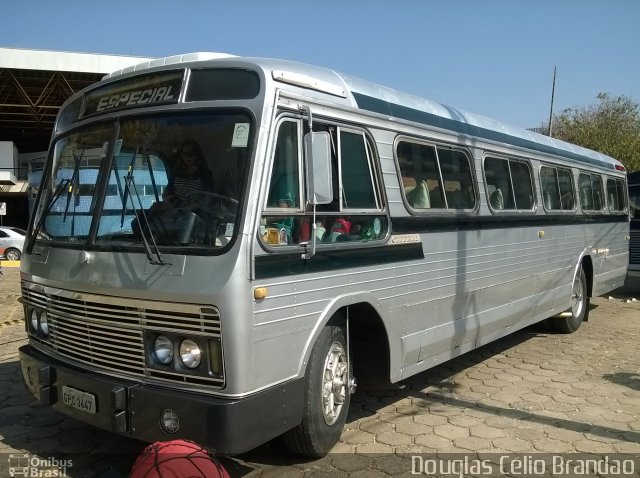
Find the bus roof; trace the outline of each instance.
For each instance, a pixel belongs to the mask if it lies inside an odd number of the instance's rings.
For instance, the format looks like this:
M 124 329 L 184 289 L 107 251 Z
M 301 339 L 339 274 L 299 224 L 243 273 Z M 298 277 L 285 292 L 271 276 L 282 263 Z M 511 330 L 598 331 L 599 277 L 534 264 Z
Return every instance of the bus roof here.
M 108 79 L 153 68 L 182 65 L 188 63 L 199 62 L 200 66 L 251 67 L 263 69 L 265 75 L 279 82 L 305 89 L 326 99 L 328 95 L 333 102 L 379 114 L 391 119 L 406 120 L 468 136 L 506 144 L 557 156 L 609 169 L 624 171 L 622 163 L 607 155 L 573 144 L 454 107 L 448 106 L 399 91 L 322 67 L 292 61 L 264 58 L 239 57 L 223 53 L 197 52 L 151 60 L 111 73 L 103 78 Z

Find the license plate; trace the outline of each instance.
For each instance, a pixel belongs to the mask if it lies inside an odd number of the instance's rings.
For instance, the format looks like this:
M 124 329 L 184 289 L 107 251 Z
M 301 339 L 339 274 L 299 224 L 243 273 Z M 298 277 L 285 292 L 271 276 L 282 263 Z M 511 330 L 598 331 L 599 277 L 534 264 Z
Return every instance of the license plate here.
M 96 399 L 95 395 L 62 385 L 62 400 L 64 404 L 76 409 L 92 414 L 96 414 Z

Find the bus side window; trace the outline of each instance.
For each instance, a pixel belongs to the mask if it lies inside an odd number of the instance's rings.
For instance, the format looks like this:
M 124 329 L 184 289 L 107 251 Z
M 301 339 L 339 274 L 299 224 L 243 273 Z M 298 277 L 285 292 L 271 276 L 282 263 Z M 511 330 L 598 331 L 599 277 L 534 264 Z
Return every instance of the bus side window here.
M 540 179 L 542 188 L 543 202 L 544 206 L 547 211 L 556 210 L 560 210 L 560 198 L 558 186 L 557 173 L 556 168 L 544 166 L 540 167 Z
M 603 199 L 602 179 L 598 176 L 593 174 L 584 173 L 580 173 L 579 176 L 580 204 L 583 211 L 590 212 L 600 211 L 604 208 Z
M 624 213 L 626 209 L 625 193 L 626 187 L 624 181 L 617 179 L 607 178 L 606 183 L 608 198 L 608 203 L 609 211 L 613 213 Z
M 560 211 L 573 211 L 575 207 L 575 200 L 573 184 L 573 176 L 570 170 L 548 166 L 542 166 L 540 169 L 540 178 L 544 207 L 547 212 L 555 210 Z
M 503 159 L 487 157 L 484 162 L 487 190 L 490 206 L 495 210 L 514 209 L 513 200 L 513 196 L 508 161 Z
M 567 211 L 575 209 L 575 201 L 573 189 L 573 176 L 571 171 L 563 169 L 558 168 L 558 179 L 561 205 L 561 209 Z
M 401 176 L 401 182 L 407 202 L 412 209 L 443 208 L 444 204 L 443 189 L 434 146 L 402 141 L 397 144 L 396 152 Z
M 301 210 L 300 201 L 300 137 L 299 123 L 297 120 L 285 120 L 280 123 L 274 153 L 272 170 L 269 183 L 266 207 L 261 223 L 261 234 L 263 241 L 272 246 L 278 246 L 291 244 L 295 242 L 299 221 L 296 221 L 296 213 L 300 214 Z
M 447 148 L 438 147 L 437 149 L 439 164 L 441 169 L 448 209 L 473 209 L 475 206 L 475 197 L 469 159 L 464 152 Z
M 489 204 L 495 210 L 508 209 L 533 210 L 533 183 L 531 179 L 531 170 L 527 162 L 519 160 L 488 157 L 484 162 L 484 171 L 487 182 L 487 194 L 489 198 Z M 550 198 L 549 194 L 545 195 Z
M 373 183 L 372 171 L 367 152 L 364 134 L 347 131 L 340 131 L 340 159 L 342 186 L 342 207 L 353 209 L 378 209 L 377 201 Z
M 374 150 L 363 131 L 354 129 L 338 127 L 328 127 L 337 146 L 334 150 L 333 172 L 334 188 L 336 200 L 328 205 L 317 207 L 316 226 L 316 240 L 326 243 L 335 243 L 376 240 L 385 237 L 388 227 L 379 182 L 375 173 Z M 323 127 L 316 123 L 317 127 Z

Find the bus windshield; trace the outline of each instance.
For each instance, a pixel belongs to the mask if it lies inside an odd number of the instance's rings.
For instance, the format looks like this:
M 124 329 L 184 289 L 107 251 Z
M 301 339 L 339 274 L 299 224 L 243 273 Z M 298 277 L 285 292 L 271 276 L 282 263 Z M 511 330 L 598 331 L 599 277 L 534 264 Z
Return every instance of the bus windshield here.
M 245 112 L 217 112 L 213 114 L 178 114 L 127 118 L 114 123 L 104 123 L 85 127 L 59 139 L 55 144 L 52 170 L 45 184 L 36 210 L 35 227 L 39 237 L 59 243 L 95 243 L 99 245 L 162 247 L 212 248 L 225 246 L 235 233 L 241 193 L 245 183 L 250 149 L 251 119 Z

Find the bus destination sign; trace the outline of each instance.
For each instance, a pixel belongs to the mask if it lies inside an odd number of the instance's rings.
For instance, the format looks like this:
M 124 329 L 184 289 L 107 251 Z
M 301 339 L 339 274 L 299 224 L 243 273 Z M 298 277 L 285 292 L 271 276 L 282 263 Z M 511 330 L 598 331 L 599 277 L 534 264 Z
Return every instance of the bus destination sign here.
M 183 76 L 182 70 L 168 73 L 145 76 L 126 81 L 110 84 L 92 91 L 86 95 L 85 107 L 82 116 L 84 117 L 109 111 L 125 109 L 159 104 L 176 103 L 179 97 Z

